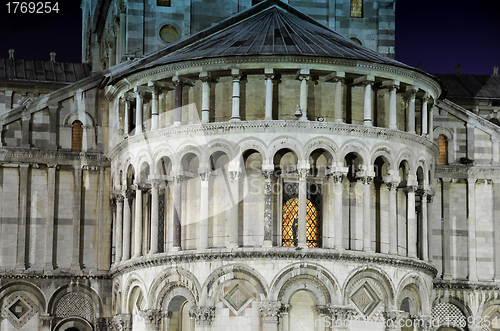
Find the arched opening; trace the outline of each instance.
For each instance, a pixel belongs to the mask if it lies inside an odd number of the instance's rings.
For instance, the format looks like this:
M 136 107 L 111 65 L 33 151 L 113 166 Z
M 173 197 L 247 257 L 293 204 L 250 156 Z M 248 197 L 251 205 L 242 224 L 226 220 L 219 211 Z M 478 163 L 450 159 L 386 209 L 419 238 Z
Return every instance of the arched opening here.
M 242 187 L 244 194 L 242 202 L 241 211 L 243 215 L 240 218 L 240 226 L 242 238 L 241 238 L 243 246 L 248 245 L 254 246 L 259 245 L 259 241 L 256 241 L 255 236 L 255 222 L 245 222 L 245 220 L 253 220 L 255 216 L 255 210 L 265 210 L 265 199 L 261 199 L 265 196 L 265 181 L 263 177 L 262 169 L 263 159 L 261 154 L 255 150 L 248 150 L 243 153 L 243 161 L 245 172 L 245 176 L 242 176 Z M 271 189 L 267 194 L 272 194 L 272 184 L 271 187 L 267 187 L 268 190 Z M 270 177 L 272 182 L 276 179 L 272 176 Z M 277 232 L 271 229 L 271 234 Z M 258 228 L 263 229 L 262 225 Z
M 348 167 L 348 172 L 346 177 L 343 181 L 343 200 L 348 201 L 348 205 L 343 209 L 347 212 L 343 212 L 344 224 L 348 224 L 344 232 L 344 238 L 349 238 L 348 250 L 362 250 L 363 246 L 363 185 L 361 181 L 358 181 L 357 173 L 362 170 L 363 159 L 358 154 L 351 152 L 346 155 L 344 159 L 344 167 Z
M 351 0 L 350 13 L 350 17 L 353 18 L 362 18 L 363 16 L 363 0 Z
M 388 253 L 389 237 L 388 239 L 389 227 L 388 223 L 389 215 L 389 208 L 388 204 L 389 198 L 389 190 L 384 180 L 385 177 L 389 175 L 390 163 L 382 156 L 380 156 L 375 159 L 374 166 L 375 175 L 373 188 L 374 192 L 375 204 L 375 251 L 378 253 Z
M 437 157 L 437 165 L 447 165 L 448 163 L 448 140 L 446 136 L 442 134 L 438 136 L 437 141 L 437 145 L 439 149 L 439 153 Z
M 316 301 L 314 297 L 306 290 L 299 290 L 292 295 L 289 302 L 290 306 L 289 315 L 289 326 L 288 330 L 293 331 L 315 331 L 316 329 L 315 321 L 317 320 Z
M 169 215 L 168 211 L 172 209 L 168 207 L 173 206 L 173 198 L 171 190 L 169 183 L 171 180 L 170 173 L 172 169 L 172 163 L 170 157 L 164 156 L 160 158 L 157 164 L 157 172 L 160 177 L 161 184 L 159 189 L 158 198 L 158 252 L 161 253 L 166 251 L 167 233 L 167 222 Z
M 194 330 L 190 316 L 191 307 L 188 300 L 184 296 L 177 295 L 171 300 L 168 306 L 168 310 L 170 318 L 168 320 L 168 327 L 164 329 L 166 330 L 191 331 Z
M 416 202 L 416 206 L 415 210 L 417 223 L 417 254 L 418 258 L 423 259 L 423 235 L 424 237 L 423 228 L 423 224 L 422 203 L 423 195 L 422 195 L 424 188 L 424 173 L 422 167 L 418 167 L 417 172 L 417 181 L 418 185 L 417 187 Z
M 71 147 L 72 152 L 81 152 L 82 150 L 82 144 L 83 128 L 83 123 L 77 120 L 72 123 L 72 149 Z
M 181 160 L 182 181 L 179 185 L 181 186 L 179 194 L 180 193 L 181 199 L 177 199 L 174 194 L 175 201 L 174 206 L 176 210 L 180 210 L 180 217 L 182 242 L 181 247 L 188 249 L 196 249 L 196 238 L 199 236 L 198 231 L 198 223 L 200 208 L 193 208 L 193 205 L 199 205 L 200 193 L 200 178 L 198 174 L 199 166 L 199 159 L 197 155 L 193 153 L 187 153 Z

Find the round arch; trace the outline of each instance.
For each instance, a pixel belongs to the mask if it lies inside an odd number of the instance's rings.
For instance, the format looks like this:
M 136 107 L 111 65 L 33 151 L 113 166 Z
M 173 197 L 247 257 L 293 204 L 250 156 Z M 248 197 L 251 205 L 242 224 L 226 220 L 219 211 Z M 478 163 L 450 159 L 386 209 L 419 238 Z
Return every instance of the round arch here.
M 94 313 L 96 318 L 98 318 L 102 315 L 103 311 L 103 303 L 101 298 L 97 292 L 91 287 L 84 283 L 75 283 L 71 282 L 71 283 L 60 287 L 54 292 L 49 301 L 48 306 L 47 312 L 51 315 L 55 315 L 58 302 L 67 294 L 72 293 L 79 293 L 84 295 L 89 298 L 93 306 Z
M 326 269 L 318 264 L 298 262 L 290 265 L 277 274 L 271 283 L 270 289 L 271 289 L 270 297 L 275 301 L 289 300 L 290 297 L 296 290 L 305 289 L 299 286 L 297 282 L 304 282 L 311 284 L 313 284 L 316 289 L 314 297 L 323 298 L 320 302 L 324 302 L 324 304 L 340 304 L 340 287 L 335 277 Z
M 186 269 L 178 268 L 170 268 L 165 270 L 156 277 L 152 284 L 148 293 L 148 307 L 152 309 L 159 309 L 165 297 L 172 288 L 165 288 L 171 284 L 177 284 L 173 287 L 184 287 L 189 293 L 195 303 L 196 303 L 200 300 L 201 286 L 196 276 Z
M 319 150 L 323 150 L 329 154 L 332 160 L 332 165 L 336 164 L 339 160 L 339 149 L 335 142 L 325 137 L 317 137 L 307 142 L 305 146 L 305 152 L 304 150 L 305 159 L 308 160 L 310 156 L 314 151 Z
M 80 331 L 94 331 L 94 329 L 91 324 L 87 321 L 83 319 L 76 317 L 70 317 L 72 318 L 67 318 L 62 320 L 58 323 L 56 325 L 53 330 L 56 331 L 63 331 L 74 328 L 78 329 Z
M 275 155 L 281 150 L 285 149 L 289 149 L 291 151 L 296 155 L 298 162 L 305 160 L 303 150 L 303 148 L 299 142 L 295 138 L 291 137 L 277 137 L 271 141 L 269 145 L 267 158 L 270 160 L 274 160 Z
M 218 288 L 226 282 L 233 279 L 242 279 L 247 281 L 253 285 L 260 292 L 260 300 L 263 300 L 268 297 L 269 289 L 264 277 L 256 270 L 244 264 L 230 264 L 232 265 L 227 265 L 214 270 L 204 283 L 202 287 L 202 292 L 200 300 L 200 305 L 214 305 L 213 301 Z
M 24 281 L 13 281 L 15 282 L 10 282 L 0 287 L 0 302 L 3 302 L 7 296 L 14 292 L 20 291 L 28 293 L 34 295 L 38 301 L 42 313 L 47 311 L 47 302 L 45 296 L 38 286 L 31 283 Z
M 342 304 L 346 305 L 349 304 L 350 296 L 355 288 L 359 281 L 363 280 L 370 279 L 374 280 L 382 292 L 383 298 L 380 298 L 385 301 L 386 306 L 390 309 L 394 308 L 395 292 L 394 286 L 389 277 L 383 270 L 373 267 L 362 266 L 352 271 L 350 275 L 346 279 L 342 291 L 343 295 Z

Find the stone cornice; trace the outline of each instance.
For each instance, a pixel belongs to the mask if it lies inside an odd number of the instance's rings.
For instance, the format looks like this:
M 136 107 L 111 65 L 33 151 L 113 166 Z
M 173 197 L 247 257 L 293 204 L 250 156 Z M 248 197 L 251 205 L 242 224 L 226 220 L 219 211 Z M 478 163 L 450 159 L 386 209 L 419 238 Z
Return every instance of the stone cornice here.
M 364 138 L 373 138 L 386 141 L 397 140 L 405 140 L 419 145 L 423 145 L 431 150 L 435 156 L 438 154 L 438 148 L 434 143 L 423 137 L 401 131 L 386 129 L 388 128 L 369 127 L 361 125 L 343 124 L 328 122 L 285 120 L 256 120 L 256 121 L 228 122 L 217 122 L 205 124 L 198 124 L 186 125 L 175 127 L 170 127 L 148 132 L 131 137 L 121 142 L 108 153 L 111 160 L 127 147 L 132 147 L 137 144 L 141 144 L 147 141 L 157 140 L 180 136 L 184 134 L 200 133 L 206 137 L 211 135 L 230 134 L 232 130 L 233 132 L 259 133 L 266 132 L 270 130 L 277 133 L 276 129 L 288 129 L 283 131 L 283 134 L 295 133 L 300 130 L 322 134 L 335 135 Z
M 445 165 L 443 166 L 436 166 L 435 173 L 435 177 L 442 178 L 466 178 L 487 179 L 500 178 L 500 167 L 488 166 L 473 166 L 471 167 L 463 165 Z
M 301 68 L 305 66 L 311 69 L 324 71 L 328 74 L 338 70 L 332 67 L 343 67 L 343 71 L 361 74 L 370 73 L 375 76 L 383 77 L 387 76 L 387 79 L 396 79 L 428 91 L 430 95 L 436 98 L 440 96 L 442 90 L 439 82 L 427 74 L 407 68 L 373 62 L 359 60 L 306 56 L 276 56 L 251 56 L 227 57 L 191 60 L 162 65 L 143 69 L 134 73 L 119 81 L 107 91 L 106 96 L 109 101 L 135 86 L 146 84 L 150 81 L 173 76 L 178 72 L 185 74 L 192 74 L 207 71 L 227 70 L 236 66 L 240 69 L 250 68 L 255 70 L 256 64 L 263 69 L 269 67 L 284 69 Z
M 26 280 L 35 279 L 49 279 L 88 280 L 108 280 L 112 278 L 108 273 L 102 274 L 87 274 L 79 273 L 81 274 L 71 273 L 61 273 L 27 272 L 22 272 L 10 271 L 0 271 L 0 279 L 22 279 Z
M 500 290 L 500 283 L 496 282 L 483 282 L 485 281 L 472 282 L 465 280 L 449 280 L 435 279 L 433 282 L 434 289 L 464 290 Z
M 294 248 L 277 247 L 267 248 L 255 248 L 225 249 L 212 249 L 201 251 L 186 251 L 163 253 L 132 259 L 112 268 L 110 274 L 113 278 L 120 275 L 144 268 L 160 266 L 170 263 L 187 263 L 213 261 L 231 261 L 243 259 L 256 260 L 256 259 L 277 260 L 279 259 L 301 261 L 318 261 L 316 260 L 350 262 L 364 264 L 383 265 L 416 270 L 425 273 L 434 278 L 437 274 L 437 270 L 433 265 L 420 260 L 404 257 L 385 254 L 368 253 L 353 251 L 341 251 L 329 249 L 318 249 L 318 248 L 298 250 Z
M 0 162 L 18 162 L 25 163 L 23 162 L 46 164 L 73 165 L 77 162 L 82 165 L 105 166 L 110 166 L 110 161 L 104 153 L 97 152 L 93 153 L 79 153 L 58 151 L 54 151 L 38 149 L 30 149 L 8 148 L 4 147 L 0 149 Z

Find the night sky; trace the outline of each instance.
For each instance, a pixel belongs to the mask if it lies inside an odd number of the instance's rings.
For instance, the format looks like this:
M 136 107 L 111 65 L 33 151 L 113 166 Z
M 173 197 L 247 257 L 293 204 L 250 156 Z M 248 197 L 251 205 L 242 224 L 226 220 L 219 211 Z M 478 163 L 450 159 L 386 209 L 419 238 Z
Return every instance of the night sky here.
M 463 0 L 397 0 L 396 5 L 396 59 L 411 66 L 416 66 L 422 62 L 424 71 L 432 73 L 454 73 L 456 64 L 462 64 L 462 74 L 478 74 L 491 75 L 494 64 L 500 66 L 500 1 L 486 0 L 467 1 Z M 8 57 L 8 49 L 15 48 L 15 57 L 19 59 L 50 60 L 49 53 L 54 50 L 57 54 L 56 62 L 81 62 L 81 17 L 80 0 L 64 0 L 59 2 L 59 14 L 7 14 L 7 8 L 5 4 L 0 8 L 0 57 Z

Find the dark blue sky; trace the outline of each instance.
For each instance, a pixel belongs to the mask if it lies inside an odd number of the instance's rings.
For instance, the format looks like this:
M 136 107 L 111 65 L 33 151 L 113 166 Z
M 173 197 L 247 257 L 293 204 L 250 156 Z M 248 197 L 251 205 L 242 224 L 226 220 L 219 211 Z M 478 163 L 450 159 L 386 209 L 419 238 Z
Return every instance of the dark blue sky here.
M 461 63 L 463 74 L 491 74 L 493 65 L 500 65 L 500 1 L 486 0 L 469 1 L 465 0 L 396 0 L 396 59 L 414 67 L 421 62 L 425 71 L 432 73 L 454 73 L 456 64 Z M 2 5 L 0 13 L 0 57 L 8 57 L 8 49 L 15 48 L 15 58 L 49 60 L 49 52 L 56 51 L 58 62 L 81 62 L 81 17 L 80 0 L 64 0 L 59 2 L 60 13 L 49 16 L 45 14 L 27 14 L 14 16 L 7 14 L 7 7 Z

